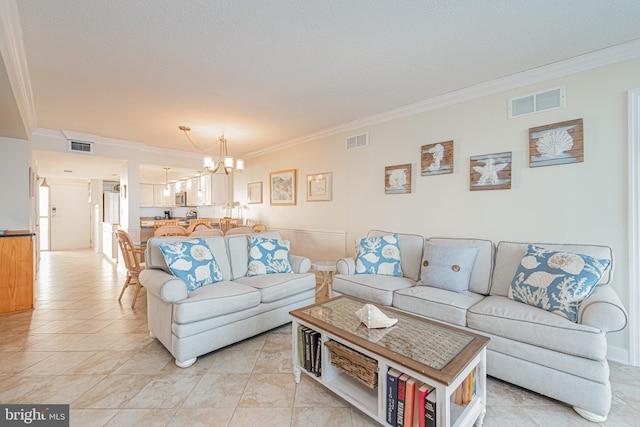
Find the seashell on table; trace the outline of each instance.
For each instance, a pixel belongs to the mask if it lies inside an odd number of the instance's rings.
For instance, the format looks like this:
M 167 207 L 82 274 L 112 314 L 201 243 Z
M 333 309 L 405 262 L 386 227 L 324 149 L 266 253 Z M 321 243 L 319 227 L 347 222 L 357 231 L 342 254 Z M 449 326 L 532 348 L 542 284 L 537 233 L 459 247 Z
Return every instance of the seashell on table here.
M 365 304 L 364 306 L 357 310 L 355 314 L 359 317 L 360 321 L 365 324 L 369 328 L 386 328 L 392 326 L 397 323 L 398 319 L 390 318 L 383 313 L 382 311 L 375 306 L 371 304 Z

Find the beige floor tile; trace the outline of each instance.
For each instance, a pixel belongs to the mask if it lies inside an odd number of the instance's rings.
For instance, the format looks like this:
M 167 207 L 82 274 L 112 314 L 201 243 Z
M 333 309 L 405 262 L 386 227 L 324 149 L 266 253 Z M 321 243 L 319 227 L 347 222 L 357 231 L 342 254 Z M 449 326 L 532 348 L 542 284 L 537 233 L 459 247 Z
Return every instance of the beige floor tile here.
M 238 407 L 268 407 L 289 408 L 293 406 L 296 386 L 295 382 L 290 374 L 252 374 L 239 403 Z
M 113 408 L 117 409 L 122 408 L 147 385 L 156 378 L 151 375 L 109 375 L 77 399 L 71 403 L 71 408 Z
M 111 345 L 116 341 L 120 339 L 120 336 L 116 335 L 90 334 L 83 339 L 62 350 L 77 351 L 107 351 L 111 349 Z
M 236 410 L 228 427 L 245 427 L 258 425 L 261 427 L 277 427 L 290 426 L 292 417 L 292 408 L 252 408 L 239 407 Z
M 7 351 L 3 352 L 0 352 L 0 374 L 15 374 L 19 373 L 41 361 L 52 355 L 56 354 L 56 352 L 14 352 Z
M 291 423 L 291 427 L 322 427 L 326 426 L 339 427 L 351 427 L 352 425 L 350 408 L 346 407 L 336 408 L 321 408 L 306 407 L 302 408 L 293 408 L 293 415 Z
M 539 427 L 543 424 L 539 424 L 524 411 L 517 406 L 493 406 L 487 407 L 487 411 L 485 415 L 483 426 L 488 427 Z
M 221 427 L 228 426 L 234 413 L 235 408 L 190 408 L 188 409 L 179 409 L 168 424 L 169 427 L 182 427 L 186 426 L 193 427 Z M 245 424 L 248 426 L 252 425 L 257 426 L 263 426 L 262 420 L 254 420 L 252 424 Z
M 353 406 L 350 406 L 351 411 L 352 427 L 378 427 L 380 424 L 372 418 L 366 415 L 358 409 Z
M 61 375 L 70 373 L 71 370 L 87 359 L 96 354 L 95 352 L 76 352 L 66 351 L 64 352 L 56 352 L 45 359 L 37 363 L 21 372 L 21 375 L 25 376 L 32 375 Z
M 182 404 L 182 408 L 218 407 L 236 407 L 244 391 L 250 376 L 249 374 L 208 374 L 203 376 Z
M 293 373 L 292 354 L 291 349 L 285 350 L 263 350 L 260 353 L 253 370 L 254 373 Z
M 214 353 L 214 359 L 211 366 L 207 372 L 208 374 L 217 373 L 251 373 L 253 369 L 257 359 L 260 354 L 260 350 L 241 350 L 239 351 L 226 349 Z
M 44 376 L 17 376 L 2 383 L 8 388 L 3 392 L 0 392 L 0 401 L 4 403 L 32 403 L 67 404 L 73 401 L 86 392 L 102 380 L 106 376 L 100 375 L 48 375 Z
M 104 351 L 98 351 L 90 357 L 86 359 L 68 371 L 69 374 L 86 375 L 107 375 L 112 373 L 123 364 L 131 359 L 137 352 L 126 352 L 108 351 Z
M 105 426 L 114 427 L 132 426 L 141 427 L 160 427 L 168 425 L 169 421 L 176 413 L 176 409 L 121 409 Z
M 132 375 L 145 374 L 157 374 L 163 371 L 166 366 L 174 360 L 168 352 L 162 351 L 143 351 L 139 352 L 134 352 L 131 357 L 113 372 L 115 375 L 128 374 Z
M 191 376 L 171 375 L 164 375 L 162 376 L 157 376 L 140 390 L 125 406 L 127 408 L 176 408 L 180 406 L 198 382 L 200 378 Z
M 304 407 L 347 407 L 350 405 L 341 398 L 313 379 L 306 375 L 302 375 L 301 380 L 296 389 L 294 404 L 295 408 Z M 293 375 L 292 375 L 290 380 L 294 380 Z
M 593 424 L 580 417 L 569 405 L 539 405 L 533 406 L 525 405 L 521 405 L 517 408 L 532 418 L 538 425 L 545 426 L 581 427 Z
M 71 408 L 70 413 L 70 427 L 101 427 L 105 425 L 115 416 L 119 409 L 75 409 Z

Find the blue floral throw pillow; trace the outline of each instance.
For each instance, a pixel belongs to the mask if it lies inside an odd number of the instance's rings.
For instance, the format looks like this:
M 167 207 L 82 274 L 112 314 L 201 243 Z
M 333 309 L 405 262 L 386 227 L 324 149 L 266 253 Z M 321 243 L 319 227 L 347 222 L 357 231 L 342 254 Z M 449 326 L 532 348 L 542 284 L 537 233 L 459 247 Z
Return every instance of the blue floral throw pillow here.
M 401 266 L 400 253 L 397 234 L 378 237 L 363 238 L 356 242 L 356 261 L 355 274 L 374 274 L 400 277 L 403 275 Z
M 576 322 L 579 307 L 582 301 L 590 295 L 611 261 L 604 259 L 596 259 L 586 255 L 550 250 L 533 245 L 529 245 L 527 251 L 521 261 L 510 288 L 509 295 L 511 299 L 541 308 Z
M 247 276 L 253 276 L 276 273 L 293 273 L 290 261 L 290 242 L 285 240 L 270 239 L 248 235 L 249 247 L 249 259 Z
M 202 286 L 224 280 L 223 279 L 222 273 L 209 247 L 203 239 L 168 243 L 161 243 L 158 246 L 162 253 L 168 267 L 175 276 L 181 279 L 186 283 L 188 291 L 190 292 Z

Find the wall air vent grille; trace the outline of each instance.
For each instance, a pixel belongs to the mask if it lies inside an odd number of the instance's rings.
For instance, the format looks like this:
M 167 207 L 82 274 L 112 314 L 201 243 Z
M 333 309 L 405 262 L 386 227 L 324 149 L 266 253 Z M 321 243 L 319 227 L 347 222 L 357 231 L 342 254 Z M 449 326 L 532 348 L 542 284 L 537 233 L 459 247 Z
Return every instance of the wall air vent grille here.
M 76 140 L 68 140 L 69 146 L 69 151 L 74 152 L 88 153 L 91 154 L 93 153 L 93 143 L 91 142 Z
M 348 150 L 365 147 L 369 145 L 369 137 L 368 133 L 357 135 L 346 138 L 346 149 Z
M 512 118 L 565 107 L 565 87 L 562 86 L 522 96 L 514 97 L 509 99 L 508 117 Z

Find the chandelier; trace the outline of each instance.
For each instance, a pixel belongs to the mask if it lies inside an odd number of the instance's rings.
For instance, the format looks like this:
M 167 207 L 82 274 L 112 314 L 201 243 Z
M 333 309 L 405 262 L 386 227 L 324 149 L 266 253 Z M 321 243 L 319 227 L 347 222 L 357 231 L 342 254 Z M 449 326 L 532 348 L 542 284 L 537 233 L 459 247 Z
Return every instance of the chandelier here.
M 178 128 L 183 131 L 188 140 L 191 145 L 204 154 L 203 165 L 204 169 L 211 173 L 215 173 L 222 167 L 224 171 L 228 176 L 234 169 L 234 161 L 233 157 L 228 155 L 227 146 L 227 141 L 223 134 L 218 138 L 219 146 L 219 152 L 217 160 L 214 162 L 213 158 L 206 154 L 214 149 L 204 149 L 193 142 L 188 133 L 191 129 L 190 127 L 182 125 Z M 243 170 L 244 166 L 243 160 L 239 159 L 235 162 L 235 169 L 239 171 Z

